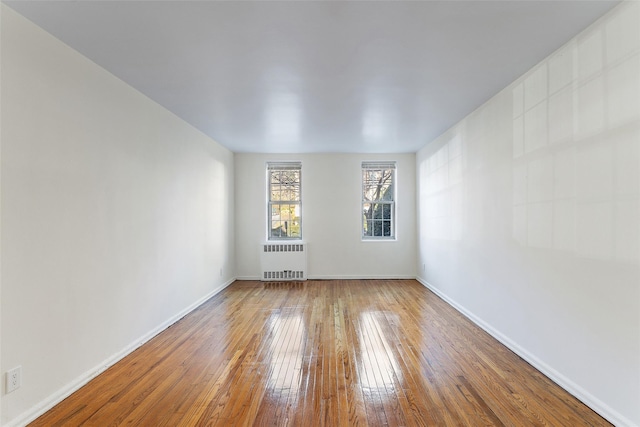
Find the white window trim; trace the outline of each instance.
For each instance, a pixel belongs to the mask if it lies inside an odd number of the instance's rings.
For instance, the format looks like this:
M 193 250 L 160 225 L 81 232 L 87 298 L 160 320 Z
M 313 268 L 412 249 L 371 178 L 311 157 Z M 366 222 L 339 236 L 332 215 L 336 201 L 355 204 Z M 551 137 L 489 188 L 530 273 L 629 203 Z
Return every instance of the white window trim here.
M 266 161 L 265 168 L 266 192 L 266 209 L 267 213 L 266 218 L 266 241 L 302 241 L 303 231 L 303 218 L 302 181 L 302 161 Z M 279 237 L 271 235 L 271 227 L 272 203 L 270 193 L 271 188 L 270 175 L 270 170 L 284 170 L 283 169 L 300 170 L 300 199 L 292 203 L 296 203 L 299 205 L 300 213 L 300 235 L 295 237 Z
M 366 242 L 390 242 L 397 241 L 397 168 L 396 161 L 362 161 L 360 172 L 361 187 L 360 192 L 361 196 L 361 200 L 359 208 L 360 224 L 360 231 L 361 241 Z M 362 171 L 365 169 L 393 169 L 393 174 L 392 178 L 393 182 L 393 201 L 388 203 L 391 204 L 391 224 L 392 236 L 365 236 L 363 232 L 364 228 L 363 207 L 364 203 L 371 203 L 370 201 L 366 201 L 363 196 L 364 192 L 364 183 L 362 180 Z

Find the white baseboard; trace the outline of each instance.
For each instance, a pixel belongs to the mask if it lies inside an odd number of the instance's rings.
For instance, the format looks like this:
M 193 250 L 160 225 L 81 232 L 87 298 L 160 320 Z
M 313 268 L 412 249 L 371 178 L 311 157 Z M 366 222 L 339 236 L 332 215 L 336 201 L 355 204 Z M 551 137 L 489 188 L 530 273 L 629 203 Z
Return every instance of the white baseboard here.
M 346 275 L 312 275 L 307 277 L 310 280 L 406 280 L 413 279 L 416 277 L 412 275 Z
M 415 279 L 438 296 L 471 321 L 541 372 L 561 387 L 588 406 L 608 421 L 617 426 L 634 427 L 633 422 L 622 415 L 581 387 L 532 354 L 513 340 L 506 336 L 453 300 L 441 291 L 420 277 L 415 277 Z
M 387 279 L 415 279 L 500 342 L 570 393 L 616 426 L 634 426 L 632 422 L 542 361 L 512 340 L 454 301 L 435 287 L 420 277 L 402 277 L 392 276 L 386 277 L 374 276 L 370 277 L 354 276 L 315 276 L 311 279 L 326 280 Z M 223 284 L 132 343 L 100 364 L 84 373 L 71 382 L 7 424 L 6 427 L 22 427 L 30 423 L 113 365 L 214 296 L 236 280 L 259 280 L 259 277 L 239 277 L 231 279 Z
M 215 289 L 146 334 L 136 340 L 117 353 L 108 358 L 93 368 L 85 372 L 75 379 L 51 395 L 22 414 L 10 421 L 5 427 L 22 427 L 32 422 L 39 417 L 103 372 L 182 318 L 224 289 L 237 279 L 233 278 L 219 286 Z
M 307 280 L 408 280 L 415 279 L 415 275 L 390 275 L 386 276 L 376 275 L 371 276 L 361 275 L 313 275 L 307 277 Z M 259 281 L 262 279 L 258 276 L 241 276 L 236 279 L 242 281 Z

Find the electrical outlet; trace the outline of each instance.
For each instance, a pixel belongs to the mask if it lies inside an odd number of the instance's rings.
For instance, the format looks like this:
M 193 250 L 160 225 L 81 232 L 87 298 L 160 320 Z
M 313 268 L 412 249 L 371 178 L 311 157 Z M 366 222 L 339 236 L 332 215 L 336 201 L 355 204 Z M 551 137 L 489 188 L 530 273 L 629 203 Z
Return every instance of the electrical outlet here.
M 221 267 L 219 273 L 219 274 L 221 278 L 223 274 L 223 270 Z
M 424 262 L 422 267 L 423 271 L 424 273 L 426 270 L 426 265 Z
M 13 392 L 21 386 L 21 366 L 19 366 L 6 372 L 6 394 Z

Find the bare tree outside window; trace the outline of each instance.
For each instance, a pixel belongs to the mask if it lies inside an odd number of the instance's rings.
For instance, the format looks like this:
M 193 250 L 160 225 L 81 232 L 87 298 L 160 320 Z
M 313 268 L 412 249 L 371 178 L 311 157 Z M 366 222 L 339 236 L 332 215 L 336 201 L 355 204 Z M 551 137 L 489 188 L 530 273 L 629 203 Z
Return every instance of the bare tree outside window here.
M 268 239 L 301 239 L 301 163 L 297 162 L 288 162 L 284 163 L 267 163 L 268 183 Z
M 362 167 L 362 235 L 363 239 L 391 239 L 395 238 L 395 163 L 363 162 Z

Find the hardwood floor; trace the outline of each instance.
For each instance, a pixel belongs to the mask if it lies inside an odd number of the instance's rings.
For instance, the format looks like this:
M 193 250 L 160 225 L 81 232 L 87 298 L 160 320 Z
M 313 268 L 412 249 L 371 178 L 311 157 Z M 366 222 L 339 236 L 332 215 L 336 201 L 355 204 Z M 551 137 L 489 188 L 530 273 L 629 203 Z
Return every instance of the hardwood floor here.
M 524 426 L 533 425 L 556 426 L 611 425 L 502 345 L 414 280 L 342 280 L 286 283 L 237 282 L 112 367 L 34 422 L 32 426 L 99 426 L 122 425 L 167 426 L 215 425 L 298 426 Z

